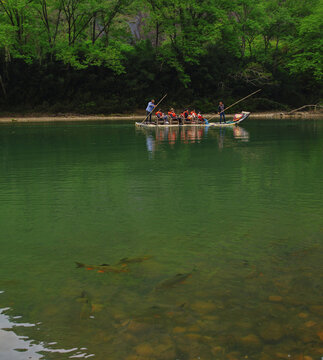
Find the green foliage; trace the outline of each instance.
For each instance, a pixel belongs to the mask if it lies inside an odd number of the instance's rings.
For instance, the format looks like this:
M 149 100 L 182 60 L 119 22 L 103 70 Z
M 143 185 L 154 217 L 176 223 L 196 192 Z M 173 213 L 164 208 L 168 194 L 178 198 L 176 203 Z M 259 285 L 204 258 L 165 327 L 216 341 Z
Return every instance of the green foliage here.
M 323 81 L 323 36 L 322 38 L 323 30 L 323 24 L 322 20 L 323 16 L 323 1 L 320 0 L 317 5 L 313 14 L 306 17 L 301 20 L 298 29 L 298 33 L 299 37 L 296 38 L 293 43 L 293 55 L 291 60 L 288 64 L 293 74 L 298 73 L 304 73 L 308 72 L 312 74 L 315 79 L 319 81 Z
M 169 104 L 194 106 L 210 112 L 220 98 L 230 101 L 261 87 L 269 102 L 262 99 L 264 108 L 277 108 L 282 104 L 297 104 L 304 102 L 318 102 L 321 97 L 323 44 L 322 35 L 323 0 L 233 0 L 229 2 L 218 0 L 0 0 L 0 95 L 0 106 L 9 108 L 17 106 L 60 111 L 102 112 L 107 111 L 120 112 L 144 107 L 146 102 L 152 95 L 157 98 L 167 91 Z M 261 108 L 260 102 L 255 101 L 251 105 Z
M 208 46 L 213 45 L 221 38 L 221 22 L 217 21 L 218 15 L 227 16 L 219 7 L 217 1 L 211 0 L 198 1 L 192 0 L 152 0 L 148 1 L 151 6 L 151 19 L 148 31 L 152 30 L 153 26 L 158 27 L 156 37 L 160 36 L 163 40 L 158 49 L 158 57 L 160 61 L 166 63 L 176 70 L 181 81 L 184 86 L 188 86 L 190 81 L 190 77 L 186 70 L 186 64 L 199 64 L 199 58 L 207 53 Z

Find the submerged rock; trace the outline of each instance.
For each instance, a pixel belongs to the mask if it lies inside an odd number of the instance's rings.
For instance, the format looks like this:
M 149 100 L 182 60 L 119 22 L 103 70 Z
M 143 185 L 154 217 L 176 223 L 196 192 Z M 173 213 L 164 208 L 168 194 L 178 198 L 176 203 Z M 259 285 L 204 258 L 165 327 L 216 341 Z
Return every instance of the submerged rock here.
M 92 303 L 92 308 L 91 306 L 92 312 L 99 312 L 103 309 L 104 305 L 102 304 L 96 304 Z
M 136 320 L 131 320 L 127 322 L 126 326 L 129 331 L 133 332 L 137 332 L 146 331 L 150 328 L 149 324 L 144 323 L 135 321 Z
M 310 327 L 312 327 L 316 325 L 316 322 L 312 321 L 307 321 L 305 324 L 305 326 L 309 328 Z
M 215 315 L 207 315 L 203 316 L 203 319 L 207 321 L 213 321 L 211 322 L 218 321 L 219 317 Z
M 243 329 L 247 330 L 245 329 L 250 329 L 254 326 L 253 325 L 251 322 L 247 321 L 240 321 L 236 323 L 235 322 L 235 327 L 238 328 Z
M 299 338 L 303 344 L 310 343 L 312 342 L 314 338 L 312 330 L 308 328 L 306 329 L 303 328 L 299 329 Z
M 204 343 L 210 345 L 210 346 L 215 345 L 213 344 L 217 341 L 216 340 L 214 337 L 206 335 L 203 335 L 205 336 L 201 336 L 203 337 L 201 338 Z
M 183 333 L 187 331 L 188 330 L 184 327 L 176 326 L 178 327 L 174 327 L 173 329 L 173 333 Z
M 196 325 L 192 325 L 188 327 L 188 331 L 193 332 L 199 332 L 200 330 L 200 328 Z
M 190 359 L 188 360 L 197 359 L 200 357 L 200 359 L 208 359 L 211 357 L 209 356 L 203 356 L 203 354 L 210 354 L 210 350 L 208 346 L 200 341 L 200 339 L 192 339 L 188 338 L 185 336 L 181 337 L 176 337 L 176 339 L 174 339 L 177 348 L 181 355 L 180 359 Z M 175 358 L 171 360 L 173 360 L 177 359 L 175 356 Z
M 132 343 L 136 344 L 138 340 L 137 337 L 132 334 L 126 333 L 123 336 L 123 338 L 126 342 L 131 343 Z
M 263 339 L 268 342 L 276 342 L 283 338 L 285 335 L 285 331 L 284 329 L 279 323 L 275 322 L 270 322 L 266 324 L 265 324 L 260 328 L 259 333 L 262 339 Z
M 278 359 L 284 359 L 288 360 L 292 358 L 291 354 L 277 352 L 275 355 Z
M 160 344 L 155 347 L 156 352 L 156 356 L 157 354 L 161 354 L 163 353 L 171 348 L 171 345 L 169 344 Z
M 239 344 L 246 350 L 254 351 L 259 349 L 262 348 L 262 342 L 259 337 L 253 334 L 249 334 L 249 335 L 243 337 L 238 340 Z
M 272 295 L 268 297 L 269 301 L 276 302 L 280 302 L 284 299 L 280 296 L 278 295 Z
M 271 356 L 266 353 L 262 352 L 260 355 L 260 356 L 259 360 L 272 360 L 272 356 Z
M 148 343 L 144 343 L 137 345 L 135 348 L 136 353 L 141 356 L 146 356 L 146 357 L 154 354 L 154 350 L 152 346 Z
M 141 355 L 137 355 L 133 354 L 134 355 L 130 355 L 125 358 L 125 360 L 155 360 L 155 358 L 142 356 Z
M 240 360 L 241 358 L 241 354 L 240 356 L 239 352 L 233 351 L 235 352 L 231 352 L 226 355 L 226 358 L 229 360 Z
M 195 311 L 202 314 L 207 314 L 215 311 L 217 307 L 214 303 L 210 302 L 202 301 L 198 301 L 193 304 L 192 304 L 191 308 Z
M 310 307 L 310 310 L 311 312 L 321 316 L 323 316 L 323 306 L 321 305 L 314 305 Z
M 136 355 L 130 355 L 126 357 L 125 360 L 143 360 L 145 359 L 140 356 Z
M 211 348 L 211 352 L 214 356 L 218 356 L 224 354 L 224 350 L 225 351 L 223 347 L 219 346 L 215 346 Z
M 306 318 L 309 316 L 307 315 L 309 314 L 305 313 L 302 312 L 298 314 L 298 317 L 302 318 Z
M 202 338 L 202 335 L 194 333 L 191 333 L 184 335 L 191 340 L 198 340 Z
M 289 296 L 284 297 L 284 303 L 292 306 L 302 306 L 304 305 L 304 301 L 303 298 L 299 299 L 301 298 L 296 298 L 291 296 Z
M 169 349 L 164 352 L 162 352 L 158 358 L 158 359 L 163 360 L 171 360 L 176 359 L 176 353 L 175 349 Z
M 282 353 L 278 352 L 275 354 L 276 358 L 280 359 L 293 360 L 312 360 L 314 359 L 310 356 L 302 354 L 286 353 Z

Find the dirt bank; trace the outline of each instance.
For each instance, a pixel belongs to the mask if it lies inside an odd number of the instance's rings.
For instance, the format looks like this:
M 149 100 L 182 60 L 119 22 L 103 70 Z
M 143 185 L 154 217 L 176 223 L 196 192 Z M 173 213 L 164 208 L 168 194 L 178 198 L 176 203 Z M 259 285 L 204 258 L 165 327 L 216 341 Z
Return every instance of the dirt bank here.
M 131 121 L 139 121 L 143 120 L 144 116 L 142 115 L 74 115 L 69 114 L 65 115 L 58 115 L 60 116 L 52 115 L 25 115 L 27 116 L 18 115 L 6 116 L 0 117 L 0 123 L 12 123 L 16 122 L 23 123 L 56 122 L 62 122 L 85 121 L 115 121 L 119 120 L 124 121 L 126 120 Z M 318 113 L 300 112 L 290 115 L 278 112 L 269 112 L 267 113 L 253 113 L 250 115 L 250 119 L 319 119 L 323 119 L 323 113 Z M 219 117 L 212 114 L 205 114 L 206 118 L 214 117 L 210 121 L 217 121 Z M 225 116 L 229 119 L 233 117 L 233 114 L 229 114 Z

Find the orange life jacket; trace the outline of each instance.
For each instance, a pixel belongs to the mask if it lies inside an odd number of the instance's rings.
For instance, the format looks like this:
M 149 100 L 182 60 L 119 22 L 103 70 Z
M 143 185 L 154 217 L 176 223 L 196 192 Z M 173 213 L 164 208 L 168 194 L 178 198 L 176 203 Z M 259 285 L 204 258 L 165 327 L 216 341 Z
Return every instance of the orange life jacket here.
M 242 114 L 235 114 L 233 121 L 237 121 L 241 119 L 242 118 Z

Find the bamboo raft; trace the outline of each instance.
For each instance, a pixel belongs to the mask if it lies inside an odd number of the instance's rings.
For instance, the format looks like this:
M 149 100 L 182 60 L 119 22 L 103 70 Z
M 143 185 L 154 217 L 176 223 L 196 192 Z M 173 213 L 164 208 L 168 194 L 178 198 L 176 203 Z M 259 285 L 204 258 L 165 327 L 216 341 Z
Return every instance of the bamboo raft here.
M 165 124 L 164 122 L 160 122 L 158 121 L 150 123 L 142 122 L 137 122 L 134 124 L 138 127 L 148 128 L 165 127 L 219 127 L 231 127 L 237 125 L 249 117 L 250 113 L 251 112 L 248 112 L 242 111 L 240 115 L 243 115 L 237 120 L 232 120 L 228 121 L 225 123 L 215 122 L 211 122 L 207 124 L 203 123 L 186 123 L 180 124 L 178 120 L 175 121 L 177 122 Z

